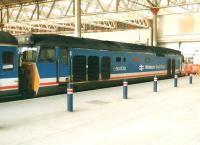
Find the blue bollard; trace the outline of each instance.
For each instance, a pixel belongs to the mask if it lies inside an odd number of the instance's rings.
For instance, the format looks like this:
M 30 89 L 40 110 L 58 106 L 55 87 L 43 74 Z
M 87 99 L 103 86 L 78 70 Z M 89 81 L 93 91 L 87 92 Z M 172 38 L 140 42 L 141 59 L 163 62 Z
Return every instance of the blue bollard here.
M 176 74 L 174 77 L 174 87 L 177 87 L 178 85 L 178 76 Z
M 73 87 L 72 83 L 68 83 L 67 92 L 67 108 L 68 112 L 73 112 Z
M 124 79 L 123 84 L 123 99 L 128 99 L 128 83 L 126 79 Z
M 158 79 L 155 75 L 153 85 L 153 91 L 156 92 L 157 92 L 157 83 Z
M 189 77 L 189 84 L 192 84 L 192 78 L 193 80 L 192 75 L 193 74 L 190 74 Z

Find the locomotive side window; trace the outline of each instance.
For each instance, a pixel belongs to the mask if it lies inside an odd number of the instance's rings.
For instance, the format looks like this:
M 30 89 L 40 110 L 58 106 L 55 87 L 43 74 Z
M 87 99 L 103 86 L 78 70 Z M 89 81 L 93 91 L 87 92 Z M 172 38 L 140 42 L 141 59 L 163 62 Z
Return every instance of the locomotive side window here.
M 121 62 L 121 57 L 116 57 L 116 62 Z
M 126 58 L 124 56 L 123 61 L 126 62 Z
M 63 48 L 62 50 L 61 48 L 61 54 L 60 59 L 61 63 L 66 64 L 67 64 L 68 60 L 68 56 L 67 58 L 68 54 L 68 50 Z
M 47 48 L 47 61 L 50 62 L 55 62 L 55 49 L 51 48 Z
M 3 52 L 2 55 L 2 62 L 3 66 L 2 64 L 2 70 L 9 71 L 13 70 L 14 66 L 14 56 L 13 52 Z
M 39 61 L 40 62 L 52 62 L 50 63 L 55 62 L 55 49 L 53 48 L 42 48 L 41 50 L 40 48 Z
M 46 50 L 45 49 L 41 49 L 40 51 L 39 58 L 39 62 L 45 62 L 46 58 Z

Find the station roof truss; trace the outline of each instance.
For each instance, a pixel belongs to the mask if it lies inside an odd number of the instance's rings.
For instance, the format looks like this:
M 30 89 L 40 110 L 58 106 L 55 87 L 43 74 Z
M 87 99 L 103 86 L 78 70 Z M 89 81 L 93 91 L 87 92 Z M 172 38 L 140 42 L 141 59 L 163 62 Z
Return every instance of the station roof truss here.
M 142 28 L 148 28 L 150 24 L 148 20 L 152 18 L 152 13 L 150 9 L 155 7 L 160 9 L 158 15 L 164 15 L 174 13 L 191 13 L 200 11 L 200 0 L 81 0 L 81 15 L 82 27 L 81 25 L 82 32 L 112 31 L 125 29 Z M 0 0 L 0 26 L 4 31 L 8 31 L 15 35 L 19 34 L 30 33 L 74 33 L 75 22 L 74 18 L 75 12 L 75 0 Z

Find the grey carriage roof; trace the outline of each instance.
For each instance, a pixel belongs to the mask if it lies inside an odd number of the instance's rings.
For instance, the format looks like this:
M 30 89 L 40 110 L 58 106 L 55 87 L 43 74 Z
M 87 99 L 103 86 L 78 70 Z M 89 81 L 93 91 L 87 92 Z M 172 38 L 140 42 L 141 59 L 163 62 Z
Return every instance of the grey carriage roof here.
M 168 54 L 181 54 L 181 52 L 179 51 L 167 48 L 160 47 L 156 47 L 141 45 L 128 43 L 124 43 L 111 41 L 105 41 L 93 39 L 83 38 L 79 38 L 75 37 L 58 35 L 54 34 L 29 34 L 31 35 L 26 35 L 19 38 L 21 39 L 18 39 L 19 45 L 34 45 L 51 46 L 58 46 L 72 48 L 85 48 L 101 50 L 120 51 L 130 51 L 151 52 L 157 53 Z

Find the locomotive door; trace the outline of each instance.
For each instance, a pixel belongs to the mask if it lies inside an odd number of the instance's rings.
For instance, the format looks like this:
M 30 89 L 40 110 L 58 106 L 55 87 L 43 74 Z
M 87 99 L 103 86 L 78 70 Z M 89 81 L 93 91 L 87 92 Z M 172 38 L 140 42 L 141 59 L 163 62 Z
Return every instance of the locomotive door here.
M 51 47 L 43 47 L 39 49 L 41 50 L 40 51 L 37 65 L 40 77 L 40 79 L 41 83 L 47 85 L 51 84 L 56 83 L 56 53 L 55 48 Z
M 68 71 L 69 71 L 67 66 L 68 62 L 68 49 L 66 48 L 57 48 L 58 55 L 57 58 L 58 58 L 56 64 L 57 69 L 56 67 L 57 73 L 56 71 L 57 77 L 57 82 L 62 82 L 60 83 L 65 82 L 66 82 L 66 78 L 68 75 Z
M 74 82 L 77 82 L 86 81 L 86 56 L 82 56 L 80 55 L 78 56 L 73 56 L 72 67 L 72 78 Z
M 105 80 L 110 79 L 111 67 L 111 62 L 110 57 L 102 57 L 101 62 L 101 76 L 102 80 Z
M 175 72 L 176 66 L 175 59 L 172 59 L 172 76 L 176 75 L 175 74 Z
M 167 59 L 167 76 L 171 76 L 171 70 L 172 66 L 171 63 L 171 59 Z

